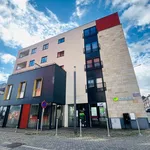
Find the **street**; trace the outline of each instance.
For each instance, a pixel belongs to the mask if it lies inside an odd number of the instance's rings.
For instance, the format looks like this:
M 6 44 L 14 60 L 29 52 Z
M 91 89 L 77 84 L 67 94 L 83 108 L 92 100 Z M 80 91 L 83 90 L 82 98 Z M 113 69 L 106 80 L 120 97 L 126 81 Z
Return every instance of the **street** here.
M 142 131 L 143 136 L 138 136 L 137 131 L 120 131 L 114 131 L 114 130 L 110 132 L 112 136 L 111 137 L 107 137 L 107 133 L 105 130 L 101 130 L 97 129 L 87 130 L 86 134 L 86 129 L 85 129 L 83 137 L 75 136 L 73 136 L 73 131 L 71 128 L 70 130 L 66 129 L 60 129 L 58 133 L 58 136 L 55 136 L 55 130 L 47 131 L 43 131 L 37 135 L 35 130 L 18 130 L 16 134 L 14 131 L 16 130 L 12 129 L 8 129 L 6 128 L 4 129 L 0 129 L 0 150 L 12 150 L 10 149 L 17 150 L 150 150 L 150 137 L 149 130 L 145 131 Z M 99 134 L 101 133 L 102 135 Z

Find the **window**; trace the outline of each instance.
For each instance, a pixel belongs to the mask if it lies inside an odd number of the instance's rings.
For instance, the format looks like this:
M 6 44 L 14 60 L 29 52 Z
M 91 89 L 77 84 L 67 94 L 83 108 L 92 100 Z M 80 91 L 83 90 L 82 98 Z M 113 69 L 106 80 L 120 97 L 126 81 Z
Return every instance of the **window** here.
M 65 38 L 60 38 L 62 39 L 58 39 L 58 44 L 65 42 Z
M 92 68 L 93 67 L 92 60 L 87 60 L 87 68 Z
M 5 100 L 9 100 L 11 95 L 13 85 L 12 87 L 12 85 L 8 85 L 5 90 L 4 99 Z
M 65 56 L 64 55 L 64 51 L 59 52 L 57 54 L 57 58 Z
M 92 50 L 97 50 L 98 49 L 98 45 L 97 41 L 93 42 L 92 43 Z
M 19 86 L 18 91 L 17 98 L 23 98 L 25 93 L 26 83 L 27 82 L 21 82 Z
M 21 62 L 23 63 L 17 64 L 16 70 L 18 70 L 22 69 L 26 67 L 27 62 Z
M 89 79 L 88 82 L 88 88 L 90 88 L 94 87 L 94 80 L 93 79 Z
M 33 48 L 35 49 L 32 49 L 31 54 L 37 53 L 36 52 L 37 48 Z
M 96 27 L 95 26 L 84 30 L 84 36 L 87 37 L 97 33 Z
M 91 44 L 86 44 L 86 53 L 92 52 L 91 51 Z
M 97 78 L 96 80 L 97 88 L 103 88 L 102 79 L 103 78 Z
M 41 79 L 36 79 L 34 82 L 33 95 L 33 97 L 38 96 L 42 95 L 41 94 L 42 84 L 42 79 L 40 78 Z
M 29 63 L 29 67 L 34 66 L 35 60 L 31 60 Z
M 29 50 L 25 50 L 27 51 L 24 51 L 19 54 L 19 58 L 22 58 L 29 55 Z
M 100 67 L 100 59 L 99 58 L 95 58 L 94 61 L 94 66 L 95 68 Z
M 45 56 L 41 58 L 41 63 L 43 63 L 47 62 L 47 56 Z
M 44 50 L 48 49 L 49 45 L 49 43 L 43 45 L 43 50 Z

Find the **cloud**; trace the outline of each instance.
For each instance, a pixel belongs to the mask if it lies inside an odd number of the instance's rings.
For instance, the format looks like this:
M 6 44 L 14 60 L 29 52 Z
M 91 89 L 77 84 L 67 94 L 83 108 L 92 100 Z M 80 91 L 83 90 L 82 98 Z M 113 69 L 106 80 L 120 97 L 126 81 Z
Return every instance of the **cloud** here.
M 10 63 L 13 64 L 16 59 L 16 57 L 10 54 L 4 54 L 0 53 L 0 58 L 1 62 L 6 64 Z
M 45 9 L 47 10 L 47 14 L 46 14 L 35 9 L 34 6 L 29 3 L 29 0 L 1 0 L 0 3 L 0 39 L 4 41 L 5 45 L 12 47 L 19 47 L 17 46 L 25 47 L 38 42 L 47 38 L 49 38 L 56 35 L 71 29 L 78 26 L 77 22 L 71 21 L 70 21 L 66 23 L 59 21 L 58 17 L 51 11 L 49 9 Z
M 5 73 L 0 71 L 0 83 L 5 82 L 7 81 L 8 77 L 10 74 Z
M 74 11 L 71 17 L 71 20 L 74 20 L 74 18 L 79 18 L 80 19 L 85 15 L 88 10 L 88 6 L 91 6 L 89 5 L 95 2 L 95 0 L 76 0 L 75 7 L 76 5 L 75 9 L 75 13 Z
M 148 37 L 146 35 L 145 38 L 143 40 L 129 44 L 129 50 L 132 60 L 134 66 L 135 66 L 134 68 L 137 79 L 142 95 L 146 95 L 150 94 L 150 38 L 146 38 Z

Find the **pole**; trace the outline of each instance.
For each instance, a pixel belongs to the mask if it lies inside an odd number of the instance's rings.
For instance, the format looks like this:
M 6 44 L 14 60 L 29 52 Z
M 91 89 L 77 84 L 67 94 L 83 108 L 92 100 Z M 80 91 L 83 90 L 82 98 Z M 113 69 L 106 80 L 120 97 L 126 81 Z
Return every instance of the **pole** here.
M 39 119 L 37 119 L 37 133 L 39 130 Z
M 58 134 L 58 117 L 56 120 L 56 132 L 55 136 L 59 135 Z
M 76 66 L 74 66 L 74 134 L 77 134 L 76 123 Z
M 80 137 L 82 137 L 82 123 L 80 118 Z
M 137 118 L 136 117 L 137 129 L 138 127 L 139 136 L 142 136 L 139 125 Z
M 46 109 L 42 108 L 42 114 L 41 118 L 42 116 L 41 121 L 41 130 L 42 132 L 43 122 L 44 110 Z
M 110 133 L 109 129 L 108 118 L 106 118 L 107 128 L 108 137 L 110 137 Z

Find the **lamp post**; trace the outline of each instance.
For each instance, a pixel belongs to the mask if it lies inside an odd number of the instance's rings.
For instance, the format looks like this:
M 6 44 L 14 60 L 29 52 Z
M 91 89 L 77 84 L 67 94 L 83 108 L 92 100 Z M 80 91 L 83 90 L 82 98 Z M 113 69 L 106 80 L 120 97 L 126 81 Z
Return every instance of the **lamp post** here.
M 77 134 L 76 123 L 76 66 L 74 66 L 74 134 Z

